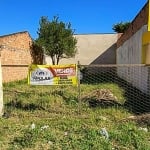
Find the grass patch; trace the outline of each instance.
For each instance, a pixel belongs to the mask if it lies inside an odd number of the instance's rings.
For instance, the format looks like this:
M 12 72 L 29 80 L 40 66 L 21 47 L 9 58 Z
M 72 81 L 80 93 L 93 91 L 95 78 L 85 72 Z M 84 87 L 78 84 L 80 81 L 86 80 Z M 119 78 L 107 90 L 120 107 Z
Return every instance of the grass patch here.
M 143 128 L 149 129 L 149 125 L 145 124 L 141 126 L 137 124 L 134 120 L 122 121 L 125 118 L 133 114 L 123 107 L 113 107 L 101 108 L 97 107 L 93 108 L 89 107 L 86 103 L 82 103 L 81 111 L 79 115 L 78 110 L 78 91 L 76 86 L 31 86 L 27 85 L 26 80 L 4 84 L 4 93 L 5 113 L 3 118 L 0 118 L 0 147 L 4 150 L 18 150 L 22 149 L 29 150 L 38 150 L 42 149 L 47 150 L 71 150 L 69 149 L 78 150 L 110 150 L 114 149 L 123 150 L 150 150 L 150 131 L 139 130 Z M 120 89 L 117 84 L 109 83 L 103 83 L 94 85 L 81 84 L 81 95 L 85 95 L 93 90 L 105 88 L 110 89 L 117 98 L 119 102 L 123 104 L 126 100 L 124 96 L 124 89 Z M 105 128 L 108 133 L 109 137 L 107 140 L 101 133 L 101 128 Z M 35 124 L 35 128 L 30 128 L 33 123 Z

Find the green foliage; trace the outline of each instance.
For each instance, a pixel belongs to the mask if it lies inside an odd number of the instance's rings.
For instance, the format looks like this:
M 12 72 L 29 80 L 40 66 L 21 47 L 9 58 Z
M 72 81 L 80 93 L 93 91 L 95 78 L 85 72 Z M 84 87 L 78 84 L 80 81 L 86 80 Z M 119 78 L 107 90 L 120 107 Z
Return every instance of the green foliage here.
M 15 137 L 13 143 L 13 145 L 16 145 L 23 148 L 26 147 L 33 147 L 35 143 L 39 136 L 39 130 L 35 129 L 36 130 L 32 129 L 28 129 L 24 131 L 23 136 L 19 137 Z
M 114 24 L 112 29 L 116 32 L 119 33 L 124 33 L 128 28 L 131 23 L 129 22 L 124 22 L 126 23 L 121 22 L 120 23 Z
M 69 23 L 65 24 L 64 22 L 60 21 L 58 16 L 54 16 L 54 17 L 51 22 L 50 20 L 49 22 L 48 18 L 43 16 L 40 20 L 40 28 L 38 29 L 38 33 L 39 37 L 38 37 L 37 41 L 44 49 L 45 53 L 51 57 L 53 65 L 54 64 L 58 64 L 60 59 L 64 57 L 68 57 L 67 58 L 75 56 L 77 50 L 76 49 L 76 45 L 77 41 L 75 37 L 73 35 L 74 33 L 72 29 L 71 28 L 71 23 Z
M 139 130 L 142 127 L 147 127 L 145 126 L 140 126 L 134 121 L 130 120 L 126 121 L 121 121 L 129 116 L 133 115 L 128 112 L 128 110 L 121 108 L 117 108 L 111 107 L 103 109 L 104 108 L 91 108 L 87 105 L 82 104 L 81 113 L 78 113 L 78 103 L 77 98 L 78 94 L 77 92 L 78 90 L 76 86 L 31 86 L 27 85 L 26 80 L 22 80 L 24 81 L 20 81 L 9 83 L 4 83 L 4 94 L 5 112 L 10 106 L 11 110 L 11 115 L 7 118 L 0 118 L 0 146 L 2 150 L 10 150 L 31 149 L 36 150 L 41 149 L 60 150 L 58 149 L 67 150 L 109 150 L 113 149 L 124 150 L 130 149 L 131 150 L 150 150 L 150 145 L 149 141 L 150 133 L 149 131 Z M 115 84 L 111 83 L 101 83 L 99 84 L 81 84 L 81 94 L 89 94 L 93 90 L 100 88 L 106 88 L 111 90 L 114 95 L 121 99 L 125 99 L 124 95 L 124 91 Z M 105 127 L 109 134 L 109 138 L 107 139 L 101 135 L 100 130 Z M 31 122 L 34 122 L 36 128 L 32 129 L 31 127 Z M 7 106 L 11 101 L 15 101 L 11 105 Z M 43 126 L 48 126 L 48 128 L 42 129 Z
M 32 63 L 35 64 L 39 64 L 39 65 L 43 64 L 43 60 L 44 52 L 43 48 L 35 41 L 31 43 L 33 44 L 30 46 L 30 51 L 32 58 Z
M 144 150 L 149 149 L 150 147 L 150 145 L 149 144 L 144 142 L 144 140 L 146 136 L 147 132 L 146 134 L 145 131 L 142 131 L 137 128 L 134 123 L 130 122 L 131 123 L 120 124 L 117 126 L 116 126 L 117 128 L 112 130 L 110 133 L 111 133 L 111 139 L 117 142 L 115 142 L 115 147 L 119 149 L 124 148 L 128 145 L 131 149 Z M 120 143 L 120 145 L 117 144 Z

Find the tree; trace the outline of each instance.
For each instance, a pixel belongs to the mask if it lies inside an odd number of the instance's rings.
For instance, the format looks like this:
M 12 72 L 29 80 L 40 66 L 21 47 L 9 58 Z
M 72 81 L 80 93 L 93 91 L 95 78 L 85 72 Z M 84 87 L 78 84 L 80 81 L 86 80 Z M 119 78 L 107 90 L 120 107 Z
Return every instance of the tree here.
M 129 22 L 124 22 L 126 23 L 121 22 L 120 23 L 114 24 L 112 29 L 116 32 L 119 33 L 124 33 L 128 28 L 131 23 Z
M 30 46 L 30 51 L 32 58 L 32 62 L 33 64 L 37 64 L 42 65 L 43 63 L 44 53 L 43 48 L 39 45 L 37 45 L 39 44 L 35 41 L 34 40 Z
M 39 36 L 36 41 L 43 47 L 45 53 L 51 57 L 53 65 L 58 64 L 61 58 L 67 58 L 74 57 L 77 51 L 76 46 L 77 41 L 75 37 L 73 35 L 74 33 L 72 29 L 71 28 L 71 24 L 69 23 L 65 24 L 64 22 L 60 21 L 58 16 L 53 16 L 55 17 L 51 20 L 53 21 L 49 21 L 47 17 L 41 17 L 40 22 L 40 27 L 38 30 L 38 36 Z

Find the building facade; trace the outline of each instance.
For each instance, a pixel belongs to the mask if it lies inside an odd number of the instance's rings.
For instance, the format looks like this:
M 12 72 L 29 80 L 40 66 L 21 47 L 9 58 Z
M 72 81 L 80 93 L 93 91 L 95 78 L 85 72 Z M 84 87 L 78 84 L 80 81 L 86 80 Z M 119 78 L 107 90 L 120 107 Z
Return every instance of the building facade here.
M 32 60 L 30 52 L 30 46 L 32 42 L 32 40 L 28 32 L 24 31 L 26 32 L 20 32 L 12 34 L 1 36 L 0 37 L 0 45 L 1 55 L 2 73 L 3 82 L 9 82 L 11 81 L 23 79 L 27 77 L 28 69 L 28 65 L 30 65 Z

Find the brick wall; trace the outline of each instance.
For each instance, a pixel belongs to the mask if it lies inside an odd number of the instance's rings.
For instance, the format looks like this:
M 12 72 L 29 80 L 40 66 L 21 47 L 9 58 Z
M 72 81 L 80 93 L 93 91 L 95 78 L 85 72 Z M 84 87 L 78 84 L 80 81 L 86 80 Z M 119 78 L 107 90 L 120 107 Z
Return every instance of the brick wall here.
M 30 53 L 30 45 L 32 41 L 32 40 L 28 32 L 18 32 L 20 33 L 16 33 L 4 36 L 0 36 L 1 55 L 2 73 L 3 82 L 7 82 L 17 80 L 23 79 L 27 77 L 28 67 L 29 63 L 30 65 L 32 60 Z
M 126 32 L 123 34 L 121 36 L 118 40 L 117 43 L 117 47 L 119 47 L 126 41 L 136 33 L 140 28 L 148 23 L 148 1 L 145 5 L 137 15 L 131 23 L 131 24 Z

